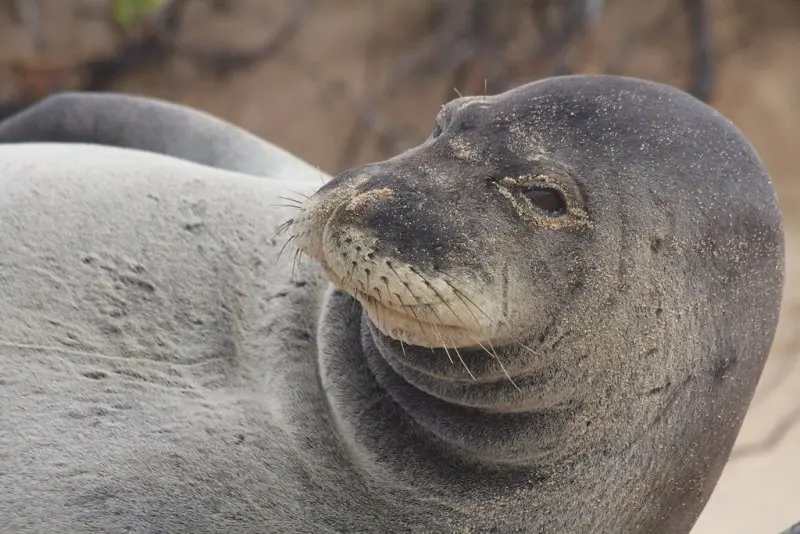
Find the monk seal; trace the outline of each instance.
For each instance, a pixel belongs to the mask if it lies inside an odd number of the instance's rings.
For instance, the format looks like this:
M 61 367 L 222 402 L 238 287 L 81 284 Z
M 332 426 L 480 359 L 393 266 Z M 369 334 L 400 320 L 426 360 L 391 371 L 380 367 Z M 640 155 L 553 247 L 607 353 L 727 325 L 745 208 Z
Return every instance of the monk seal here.
M 280 179 L 130 146 L 78 136 L 82 144 L 25 143 L 30 123 L 0 129 L 0 138 L 22 144 L 0 146 L 0 258 L 4 304 L 0 353 L 0 516 L 13 531 L 130 532 L 689 532 L 720 476 L 761 372 L 776 327 L 783 284 L 782 218 L 767 171 L 744 136 L 718 112 L 677 89 L 643 80 L 609 76 L 569 76 L 541 80 L 496 96 L 459 98 L 444 106 L 427 141 L 401 155 L 340 174 L 321 187 L 308 180 Z M 285 240 L 268 238 L 272 224 L 285 231 Z M 147 132 L 147 125 L 130 116 L 130 128 Z M 287 244 L 312 262 L 287 253 L 277 259 Z M 268 207 L 292 190 L 283 207 Z M 103 123 L 88 105 L 83 113 Z

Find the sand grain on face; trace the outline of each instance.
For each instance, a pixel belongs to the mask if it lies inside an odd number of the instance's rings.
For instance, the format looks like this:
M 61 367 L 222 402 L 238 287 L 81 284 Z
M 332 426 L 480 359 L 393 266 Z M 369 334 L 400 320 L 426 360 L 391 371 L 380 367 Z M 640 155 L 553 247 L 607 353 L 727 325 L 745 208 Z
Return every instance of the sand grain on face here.
M 374 202 L 383 198 L 390 197 L 394 192 L 388 188 L 382 188 L 355 195 L 347 204 L 346 209 L 349 211 L 357 211 L 372 202 Z

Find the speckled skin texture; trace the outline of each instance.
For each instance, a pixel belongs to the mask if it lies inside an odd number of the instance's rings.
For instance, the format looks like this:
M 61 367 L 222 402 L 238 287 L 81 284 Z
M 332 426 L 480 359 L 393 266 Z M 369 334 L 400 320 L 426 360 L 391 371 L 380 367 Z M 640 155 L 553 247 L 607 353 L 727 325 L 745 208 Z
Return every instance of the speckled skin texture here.
M 186 109 L 177 132 L 191 149 L 173 157 L 123 148 L 80 145 L 32 144 L 0 146 L 0 517 L 9 532 L 690 532 L 726 462 L 774 336 L 783 281 L 783 240 L 780 214 L 769 176 L 750 145 L 728 121 L 690 96 L 662 85 L 615 77 L 565 77 L 540 81 L 495 97 L 453 101 L 441 114 L 441 135 L 391 160 L 344 173 L 320 189 L 312 173 L 278 179 L 228 160 L 197 160 L 205 138 L 192 136 L 209 124 Z M 368 266 L 388 259 L 416 269 L 416 282 L 404 270 L 397 276 L 414 290 L 447 278 L 455 288 L 426 309 L 447 301 L 467 329 L 449 331 L 450 350 L 409 345 L 387 335 L 402 318 L 390 318 L 379 328 L 353 296 L 370 307 L 385 297 L 356 292 Z M 94 112 L 90 104 L 76 120 L 73 102 L 64 99 L 46 104 L 64 113 L 58 139 L 42 132 L 35 114 L 0 127 L 0 140 L 91 142 L 172 153 L 168 143 L 140 147 L 138 134 L 121 142 L 79 131 L 87 117 L 115 132 L 121 117 Z M 523 210 L 498 189 L 494 181 L 521 176 L 552 181 L 569 196 L 569 219 L 554 221 Z M 331 254 L 355 253 L 355 242 L 368 243 L 373 257 L 359 257 L 353 275 L 328 283 Z M 293 271 L 292 252 L 276 260 L 284 240 L 270 237 L 275 226 L 291 217 L 287 231 L 310 256 Z M 265 150 L 278 169 L 308 168 L 264 144 L 242 148 L 252 162 Z M 154 105 L 139 99 L 123 117 L 133 132 L 150 132 L 147 116 L 130 110 Z M 435 346 L 435 338 L 406 321 L 396 332 Z M 455 304 L 459 294 L 486 312 L 481 320 Z M 298 210 L 276 197 L 314 195 Z M 342 217 L 325 199 L 338 197 L 353 208 Z M 240 133 L 227 129 L 223 141 L 236 147 Z M 493 347 L 479 350 L 466 331 Z M 436 324 L 439 310 L 427 312 L 426 324 Z

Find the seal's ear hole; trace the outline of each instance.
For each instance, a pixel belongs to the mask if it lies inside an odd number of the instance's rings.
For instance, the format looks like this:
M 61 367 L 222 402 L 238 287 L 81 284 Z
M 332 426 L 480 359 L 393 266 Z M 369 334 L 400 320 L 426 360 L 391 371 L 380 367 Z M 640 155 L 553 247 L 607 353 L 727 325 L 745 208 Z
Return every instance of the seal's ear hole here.
M 566 202 L 562 193 L 556 189 L 548 188 L 538 185 L 527 185 L 519 188 L 518 192 L 532 203 L 536 207 L 542 210 L 550 215 L 557 216 L 563 215 L 566 211 Z
M 440 136 L 443 130 L 441 126 L 438 124 L 436 124 L 432 133 L 430 137 L 434 139 Z

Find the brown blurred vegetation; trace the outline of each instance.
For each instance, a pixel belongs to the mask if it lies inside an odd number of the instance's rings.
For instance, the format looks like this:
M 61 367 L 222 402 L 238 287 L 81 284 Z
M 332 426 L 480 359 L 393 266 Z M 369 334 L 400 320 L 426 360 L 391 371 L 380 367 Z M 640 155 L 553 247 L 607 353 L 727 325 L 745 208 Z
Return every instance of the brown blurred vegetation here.
M 7 114 L 56 90 L 118 90 L 150 94 L 192 104 L 237 122 L 334 172 L 364 161 L 393 154 L 417 143 L 426 132 L 437 106 L 459 94 L 495 93 L 537 78 L 559 74 L 598 72 L 634 75 L 675 84 L 714 104 L 720 86 L 720 70 L 759 44 L 765 34 L 796 33 L 800 25 L 800 2 L 789 0 L 327 0 L 165 0 L 135 23 L 120 27 L 112 17 L 114 3 L 137 4 L 136 0 L 0 0 L 0 113 Z M 786 67 L 797 69 L 788 57 Z

